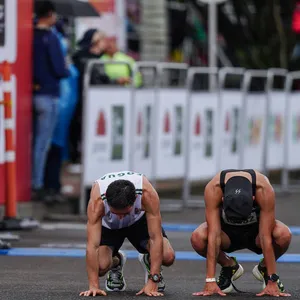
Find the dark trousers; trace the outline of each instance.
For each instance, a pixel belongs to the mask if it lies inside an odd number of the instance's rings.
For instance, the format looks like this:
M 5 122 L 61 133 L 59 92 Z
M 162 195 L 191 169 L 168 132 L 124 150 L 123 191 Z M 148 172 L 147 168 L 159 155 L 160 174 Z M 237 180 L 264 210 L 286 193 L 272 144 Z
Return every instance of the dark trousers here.
M 48 154 L 45 171 L 44 184 L 45 189 L 53 190 L 58 193 L 60 192 L 61 187 L 61 183 L 60 179 L 61 177 L 62 161 L 63 163 L 62 156 L 62 147 L 58 146 L 59 145 L 52 144 Z
M 82 127 L 82 104 L 78 103 L 75 111 L 70 125 L 69 136 L 69 158 L 71 163 L 80 163 L 81 159 L 81 153 L 80 149 L 81 141 L 82 135 L 81 137 Z

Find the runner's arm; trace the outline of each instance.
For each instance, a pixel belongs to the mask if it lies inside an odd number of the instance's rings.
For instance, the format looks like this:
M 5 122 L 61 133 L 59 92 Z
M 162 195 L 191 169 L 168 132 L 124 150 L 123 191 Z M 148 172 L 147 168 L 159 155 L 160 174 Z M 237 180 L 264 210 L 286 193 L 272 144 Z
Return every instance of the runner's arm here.
M 88 274 L 89 288 L 95 288 L 99 289 L 99 271 L 98 250 L 101 240 L 102 220 L 103 206 L 98 185 L 99 184 L 94 184 L 91 193 L 90 199 L 87 210 L 88 221 L 87 222 L 87 237 L 86 260 L 87 272 Z
M 259 232 L 259 236 L 267 270 L 268 270 L 269 275 L 276 273 L 276 262 L 275 255 L 272 242 L 272 233 L 276 224 L 275 219 L 275 195 L 272 185 L 268 184 L 262 188 L 258 189 L 256 193 L 256 199 L 261 209 L 260 214 Z
M 206 278 L 215 278 L 216 268 L 217 259 L 219 254 L 221 243 L 221 234 L 220 211 L 220 205 L 222 197 L 221 190 L 215 186 L 211 181 L 206 187 L 204 192 L 205 204 L 206 208 L 205 210 L 207 226 L 208 234 L 207 258 L 206 262 L 207 270 Z
M 163 242 L 161 218 L 160 209 L 159 197 L 157 193 L 149 182 L 145 184 L 147 187 L 144 193 L 144 199 L 143 204 L 146 214 L 149 235 L 150 237 L 150 251 L 149 249 L 151 260 L 151 271 L 150 269 L 151 274 L 159 274 L 161 269 L 163 254 Z

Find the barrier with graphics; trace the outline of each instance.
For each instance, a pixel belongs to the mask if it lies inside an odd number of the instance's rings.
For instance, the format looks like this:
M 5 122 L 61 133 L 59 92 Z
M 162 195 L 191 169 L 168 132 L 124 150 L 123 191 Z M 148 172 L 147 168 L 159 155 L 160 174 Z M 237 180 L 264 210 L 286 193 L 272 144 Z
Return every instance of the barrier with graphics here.
M 278 169 L 300 169 L 300 110 L 299 93 L 291 91 L 287 88 L 281 91 L 273 91 L 266 85 L 265 91 L 252 93 L 249 89 L 252 78 L 261 77 L 269 78 L 266 71 L 259 72 L 248 70 L 239 91 L 223 89 L 221 86 L 212 91 L 193 91 L 190 84 L 185 88 L 163 88 L 158 85 L 152 88 L 140 89 L 116 87 L 90 87 L 86 79 L 86 95 L 84 113 L 83 189 L 91 186 L 94 180 L 105 173 L 123 170 L 129 170 L 144 173 L 151 181 L 182 178 L 187 182 L 210 179 L 217 171 L 227 168 L 251 168 L 268 171 Z M 188 77 L 192 76 L 190 72 L 212 73 L 203 68 L 191 68 Z M 81 204 L 81 212 L 84 212 L 85 204 Z M 287 129 L 288 137 L 283 134 Z M 222 70 L 216 72 L 219 77 Z M 151 67 L 158 67 L 159 63 Z M 263 159 L 266 152 L 266 161 Z

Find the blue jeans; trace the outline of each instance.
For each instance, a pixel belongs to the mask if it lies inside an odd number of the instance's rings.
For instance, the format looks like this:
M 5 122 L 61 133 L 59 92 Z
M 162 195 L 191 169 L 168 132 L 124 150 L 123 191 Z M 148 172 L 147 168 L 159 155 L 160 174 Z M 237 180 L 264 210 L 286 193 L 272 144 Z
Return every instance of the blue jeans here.
M 50 147 L 53 134 L 56 125 L 58 112 L 58 98 L 48 95 L 35 95 L 33 98 L 34 119 L 33 130 L 33 149 L 32 184 L 33 189 L 39 189 L 43 188 L 44 182 L 44 173 L 45 167 L 48 151 Z

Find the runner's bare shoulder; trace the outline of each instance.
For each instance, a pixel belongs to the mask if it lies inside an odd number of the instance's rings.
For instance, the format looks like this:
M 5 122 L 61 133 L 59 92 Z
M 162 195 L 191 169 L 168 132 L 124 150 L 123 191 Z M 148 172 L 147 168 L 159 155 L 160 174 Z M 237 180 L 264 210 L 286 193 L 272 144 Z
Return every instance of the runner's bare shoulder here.
M 254 171 L 256 172 L 256 182 L 257 188 L 268 188 L 272 187 L 272 186 L 267 176 L 266 176 L 258 171 Z
M 157 192 L 150 182 L 145 175 L 144 177 L 143 175 L 143 186 L 142 191 L 143 189 L 142 203 L 142 207 L 144 211 L 152 211 L 154 207 L 160 206 L 159 205 L 159 197 Z
M 95 182 L 92 187 L 90 195 L 90 199 L 88 205 L 87 214 L 88 212 L 88 219 L 93 218 L 91 219 L 102 217 L 104 216 L 104 205 L 103 201 L 101 197 L 99 184 L 96 182 Z
M 216 203 L 217 204 L 221 202 L 223 194 L 222 191 L 220 183 L 220 172 L 219 172 L 211 179 L 205 187 L 205 191 L 204 193 L 205 197 L 205 202 L 207 203 L 212 201 Z

